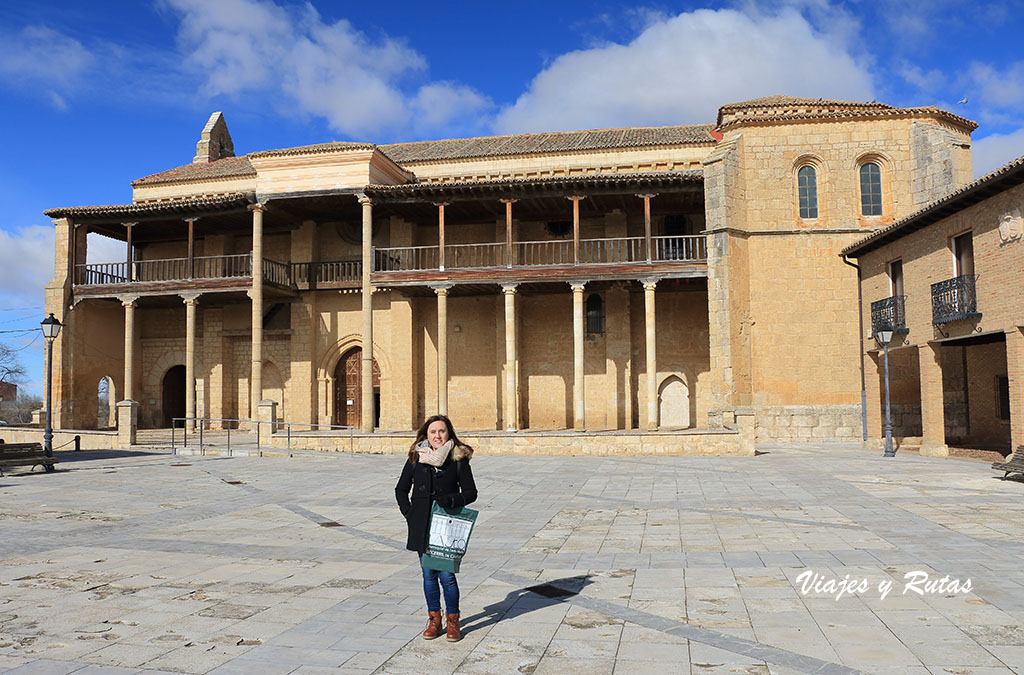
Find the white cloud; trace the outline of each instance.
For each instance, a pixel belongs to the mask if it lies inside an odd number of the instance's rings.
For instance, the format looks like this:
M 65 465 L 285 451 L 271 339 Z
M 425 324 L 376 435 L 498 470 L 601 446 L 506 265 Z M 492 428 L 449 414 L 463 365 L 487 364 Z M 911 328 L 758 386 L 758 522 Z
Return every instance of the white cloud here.
M 772 94 L 864 100 L 873 99 L 871 76 L 831 37 L 816 31 L 798 11 L 784 7 L 771 16 L 751 15 L 732 10 L 696 10 L 651 25 L 627 45 L 611 44 L 561 55 L 536 77 L 525 94 L 497 117 L 497 131 L 509 132 L 648 124 L 671 124 L 713 121 L 718 105 Z
M 470 124 L 492 105 L 486 97 L 471 89 L 454 83 L 425 81 L 426 61 L 419 53 L 399 41 L 385 36 L 374 41 L 344 20 L 326 24 L 311 5 L 285 9 L 265 0 L 167 0 L 167 4 L 182 16 L 178 42 L 188 55 L 187 64 L 205 77 L 204 95 L 261 96 L 281 108 L 293 108 L 298 112 L 324 118 L 333 129 L 357 138 L 416 128 L 425 131 L 437 130 L 451 124 Z M 280 99 L 281 91 L 287 96 L 283 103 Z
M 0 31 L 0 80 L 14 86 L 39 90 L 59 111 L 67 108 L 62 94 L 81 87 L 83 77 L 96 64 L 96 57 L 76 39 L 44 26 L 34 25 L 25 27 L 17 32 Z
M 974 176 L 979 177 L 1019 157 L 1024 156 L 1024 128 L 1009 133 L 1001 134 L 992 134 L 983 138 L 972 140 L 972 153 Z
M 0 229 L 0 270 L 4 270 L 0 277 L 0 306 L 7 307 L 35 306 L 43 304 L 43 288 L 53 278 L 54 246 L 54 227 L 31 225 L 9 231 Z
M 122 262 L 126 260 L 127 254 L 126 243 L 97 233 L 89 233 L 87 236 L 87 263 L 91 264 L 95 263 Z
M 1019 61 L 1007 66 L 1003 71 L 989 64 L 981 63 L 972 63 L 965 81 L 975 90 L 980 101 L 987 105 L 1002 108 L 1019 105 L 1024 102 L 1024 61 Z

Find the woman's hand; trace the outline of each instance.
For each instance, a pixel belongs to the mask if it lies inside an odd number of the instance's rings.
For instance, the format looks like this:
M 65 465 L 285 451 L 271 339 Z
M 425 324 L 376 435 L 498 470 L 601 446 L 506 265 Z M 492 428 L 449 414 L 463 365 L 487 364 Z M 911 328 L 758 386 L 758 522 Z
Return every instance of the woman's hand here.
M 440 507 L 445 508 L 452 508 L 454 505 L 454 497 L 451 495 L 439 495 L 436 499 L 436 501 Z

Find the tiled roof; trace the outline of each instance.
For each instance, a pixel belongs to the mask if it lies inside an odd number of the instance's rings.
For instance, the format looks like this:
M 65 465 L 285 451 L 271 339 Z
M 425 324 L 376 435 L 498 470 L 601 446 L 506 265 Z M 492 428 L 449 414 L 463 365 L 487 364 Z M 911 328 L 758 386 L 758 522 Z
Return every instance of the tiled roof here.
M 676 170 L 648 172 L 591 174 L 528 178 L 493 179 L 478 181 L 458 181 L 397 185 L 368 185 L 364 191 L 370 198 L 397 199 L 406 198 L 425 199 L 430 197 L 489 194 L 512 194 L 533 189 L 550 190 L 609 188 L 637 189 L 651 187 L 703 183 L 703 172 L 699 170 Z
M 892 106 L 886 104 L 874 102 L 869 103 L 829 99 L 821 99 L 775 95 L 722 105 L 719 110 L 733 110 L 754 107 L 775 106 L 809 105 L 814 104 L 826 106 L 831 106 L 835 105 L 864 107 L 891 108 Z
M 215 197 L 205 197 L 167 201 L 113 205 L 102 205 L 56 208 L 45 210 L 44 214 L 51 218 L 99 219 L 112 218 L 125 218 L 168 215 L 179 213 L 192 213 L 198 210 L 209 210 L 214 211 L 227 210 L 244 206 L 254 202 L 252 193 L 232 193 Z
M 179 167 L 151 175 L 132 181 L 131 186 L 136 186 L 227 178 L 232 177 L 255 176 L 256 172 L 246 155 L 241 157 L 227 157 L 211 162 L 203 162 L 187 164 Z
M 248 157 L 253 158 L 262 158 L 266 157 L 321 153 L 339 150 L 371 150 L 377 147 L 375 144 L 362 142 L 350 142 L 332 141 L 330 142 L 287 148 L 267 150 L 249 153 Z
M 1024 183 L 1024 156 L 1021 157 L 970 183 L 944 197 L 930 203 L 921 209 L 885 227 L 878 230 L 856 243 L 843 249 L 841 255 L 857 257 L 944 218 L 1000 192 Z
M 657 127 L 644 127 L 522 134 L 400 143 L 379 146 L 396 163 L 438 161 L 476 157 L 487 157 L 615 148 L 716 143 L 710 133 L 712 124 Z
M 901 108 L 878 102 L 860 102 L 825 99 L 817 99 L 783 96 L 769 96 L 742 102 L 729 104 L 719 107 L 717 122 L 718 128 L 725 129 L 744 123 L 759 122 L 875 117 L 921 115 L 934 115 L 971 131 L 977 128 L 977 123 L 934 106 Z

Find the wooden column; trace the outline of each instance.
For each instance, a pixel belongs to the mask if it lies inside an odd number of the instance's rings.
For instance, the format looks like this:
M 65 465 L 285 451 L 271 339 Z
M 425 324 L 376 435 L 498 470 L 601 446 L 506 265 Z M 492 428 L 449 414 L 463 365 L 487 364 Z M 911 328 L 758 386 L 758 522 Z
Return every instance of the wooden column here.
M 655 289 L 658 279 L 652 279 L 643 280 L 645 296 L 646 359 L 647 387 L 647 429 L 653 431 L 658 429 L 658 404 L 657 381 Z
M 507 431 L 518 431 L 518 399 L 517 382 L 518 366 L 516 344 L 516 312 L 515 301 L 517 284 L 502 285 L 504 298 L 505 340 L 505 422 Z
M 435 204 L 438 208 L 439 256 L 439 271 L 445 271 L 445 210 L 446 202 L 439 202 Z
M 188 229 L 187 258 L 187 278 L 190 279 L 194 278 L 194 224 L 197 218 L 186 219 Z
M 507 268 L 512 268 L 514 264 L 513 233 L 512 232 L 512 204 L 518 200 L 509 198 L 499 200 L 506 205 L 506 264 Z
M 437 298 L 437 351 L 438 401 L 438 414 L 447 415 L 448 405 L 448 374 L 447 351 L 447 297 L 451 285 L 439 285 L 434 287 Z
M 372 226 L 372 202 L 367 196 L 361 196 L 358 200 L 362 207 L 362 324 L 361 405 L 362 414 L 361 429 L 362 433 L 373 433 L 375 416 L 373 389 L 373 329 L 371 272 L 373 263 Z M 336 382 L 334 386 L 343 386 Z
M 570 282 L 573 298 L 574 377 L 573 392 L 574 415 L 573 428 L 580 431 L 585 430 L 584 351 L 584 308 L 583 295 L 586 282 Z
M 650 199 L 656 196 L 656 194 L 638 194 L 637 197 L 642 198 L 644 202 L 645 245 L 645 257 L 648 264 L 652 264 L 652 232 L 650 206 Z
M 134 262 L 133 228 L 137 223 L 131 222 L 122 223 L 126 230 L 126 248 L 127 276 L 129 282 L 135 281 Z
M 252 227 L 252 285 L 249 294 L 252 302 L 251 313 L 251 360 L 250 383 L 249 418 L 256 419 L 257 406 L 262 399 L 262 353 L 263 331 L 263 253 L 262 249 L 263 215 L 266 208 L 264 204 L 257 203 L 250 206 L 253 218 Z
M 569 196 L 568 199 L 572 201 L 573 205 L 573 244 L 574 264 L 578 265 L 580 260 L 579 243 L 580 245 L 580 232 L 579 201 L 585 196 Z
M 133 385 L 134 375 L 134 312 L 138 298 L 134 296 L 127 296 L 120 299 L 125 309 L 124 348 L 124 369 L 123 400 L 134 400 L 134 389 Z
M 195 358 L 196 314 L 196 307 L 199 295 L 195 293 L 181 295 L 186 308 L 186 344 L 185 367 L 186 373 L 185 398 L 185 418 L 196 418 L 196 391 Z M 188 419 L 184 425 L 189 430 L 195 429 L 195 423 L 192 419 Z

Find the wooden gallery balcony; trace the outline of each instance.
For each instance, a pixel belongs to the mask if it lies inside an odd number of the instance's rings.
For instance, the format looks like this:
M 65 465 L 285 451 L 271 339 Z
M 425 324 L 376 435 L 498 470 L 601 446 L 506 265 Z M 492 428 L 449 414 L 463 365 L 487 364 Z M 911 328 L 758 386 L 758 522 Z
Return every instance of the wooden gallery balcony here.
M 513 242 L 511 247 L 504 243 L 465 244 L 445 246 L 443 253 L 440 246 L 424 246 L 377 248 L 374 252 L 373 282 L 384 285 L 402 285 L 447 280 L 481 281 L 492 280 L 552 280 L 584 277 L 631 277 L 671 272 L 671 276 L 698 277 L 707 275 L 707 259 L 706 240 L 703 235 L 651 236 L 649 256 L 644 237 L 582 239 L 577 243 L 572 240 L 550 240 Z

